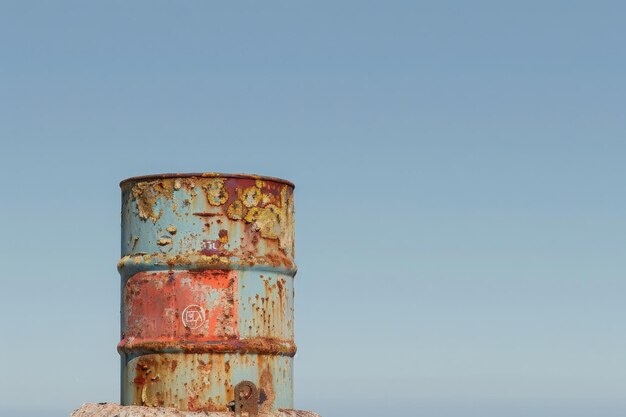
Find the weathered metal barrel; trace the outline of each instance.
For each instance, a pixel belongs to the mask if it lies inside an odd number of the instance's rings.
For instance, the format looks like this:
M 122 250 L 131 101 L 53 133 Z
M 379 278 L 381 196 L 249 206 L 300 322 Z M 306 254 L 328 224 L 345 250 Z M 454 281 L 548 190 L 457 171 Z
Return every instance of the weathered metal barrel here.
M 206 173 L 202 174 L 170 174 L 131 178 L 121 182 L 122 196 L 122 257 L 117 267 L 121 276 L 121 341 L 118 346 L 121 357 L 121 401 L 123 405 L 141 405 L 173 407 L 182 410 L 226 411 L 234 398 L 234 386 L 243 381 L 252 381 L 259 389 L 260 410 L 270 411 L 293 407 L 292 363 L 296 350 L 293 340 L 293 279 L 296 272 L 294 261 L 294 221 L 293 184 L 284 180 L 259 176 Z

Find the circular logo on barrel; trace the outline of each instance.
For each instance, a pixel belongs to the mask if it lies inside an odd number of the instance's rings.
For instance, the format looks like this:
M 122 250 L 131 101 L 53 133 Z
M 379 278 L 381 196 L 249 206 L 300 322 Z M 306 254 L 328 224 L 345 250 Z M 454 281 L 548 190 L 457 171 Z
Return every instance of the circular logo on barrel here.
M 197 305 L 189 305 L 183 310 L 182 317 L 182 321 L 184 326 L 190 329 L 195 329 L 199 327 L 203 324 L 205 320 L 205 316 L 204 309 Z

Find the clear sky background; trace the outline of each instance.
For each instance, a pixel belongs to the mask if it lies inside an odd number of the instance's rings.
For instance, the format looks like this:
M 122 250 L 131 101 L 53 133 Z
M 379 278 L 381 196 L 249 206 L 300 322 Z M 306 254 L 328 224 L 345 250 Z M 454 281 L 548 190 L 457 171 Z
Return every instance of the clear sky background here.
M 626 358 L 624 254 L 626 247 L 626 113 L 626 8 L 623 2 L 535 1 L 516 2 L 318 1 L 212 2 L 208 1 L 0 1 L 0 172 L 1 178 L 0 415 L 10 417 L 62 417 L 84 402 L 118 401 L 119 239 L 120 179 L 149 173 L 202 171 L 247 172 L 286 178 L 296 183 L 297 254 L 296 303 L 296 405 L 332 417 L 399 415 L 434 417 L 623 417 L 626 413 Z

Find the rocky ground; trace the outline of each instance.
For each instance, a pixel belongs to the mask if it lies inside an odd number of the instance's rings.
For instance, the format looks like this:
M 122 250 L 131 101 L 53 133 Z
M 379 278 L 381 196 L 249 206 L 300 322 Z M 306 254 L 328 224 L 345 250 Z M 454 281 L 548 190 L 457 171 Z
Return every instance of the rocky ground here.
M 234 412 L 200 412 L 180 411 L 172 408 L 133 406 L 123 406 L 113 403 L 85 404 L 78 409 L 71 413 L 70 417 L 234 417 Z M 259 413 L 259 417 L 321 417 L 316 413 L 308 411 L 294 410 L 280 410 L 272 413 Z

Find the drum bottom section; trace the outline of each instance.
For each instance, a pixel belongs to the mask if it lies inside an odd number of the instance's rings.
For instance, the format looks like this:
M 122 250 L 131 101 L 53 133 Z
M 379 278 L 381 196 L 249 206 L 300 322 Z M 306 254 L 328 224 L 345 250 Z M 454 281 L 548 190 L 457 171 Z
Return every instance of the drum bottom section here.
M 164 353 L 135 356 L 125 352 L 122 357 L 121 405 L 139 405 L 157 407 L 172 407 L 180 410 L 197 411 L 229 411 L 229 403 L 234 400 L 234 386 L 243 381 L 251 381 L 258 387 L 260 394 L 260 411 L 270 411 L 293 408 L 293 358 L 289 356 L 240 353 Z

